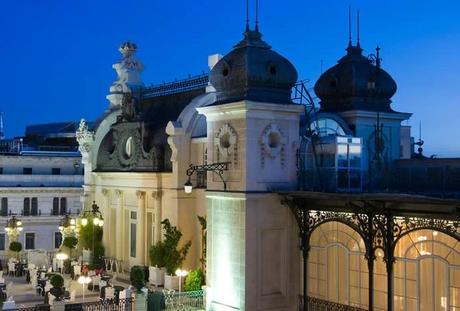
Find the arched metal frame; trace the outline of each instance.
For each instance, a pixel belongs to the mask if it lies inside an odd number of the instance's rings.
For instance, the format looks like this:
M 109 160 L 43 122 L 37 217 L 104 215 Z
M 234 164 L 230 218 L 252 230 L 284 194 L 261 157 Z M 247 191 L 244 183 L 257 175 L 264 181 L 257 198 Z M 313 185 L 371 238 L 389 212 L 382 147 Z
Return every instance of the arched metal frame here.
M 369 298 L 369 310 L 373 310 L 374 306 L 373 294 L 374 290 L 373 284 L 375 255 L 378 249 L 383 250 L 387 274 L 387 310 L 393 311 L 393 271 L 395 259 L 394 252 L 398 241 L 404 236 L 414 231 L 427 229 L 441 232 L 455 239 L 460 242 L 460 213 L 457 208 L 457 215 L 450 219 L 444 218 L 442 214 L 412 215 L 408 212 L 398 213 L 386 207 L 385 203 L 361 200 L 358 202 L 348 201 L 342 209 L 338 211 L 327 209 L 322 210 L 315 205 L 313 210 L 306 201 L 286 194 L 281 202 L 289 207 L 295 218 L 299 229 L 300 247 L 303 259 L 303 298 L 304 302 L 308 299 L 307 291 L 308 261 L 308 256 L 310 248 L 310 239 L 312 232 L 322 224 L 334 221 L 347 225 L 359 234 L 365 245 L 365 257 L 367 261 L 369 274 Z M 308 310 L 308 303 L 303 303 L 303 311 Z

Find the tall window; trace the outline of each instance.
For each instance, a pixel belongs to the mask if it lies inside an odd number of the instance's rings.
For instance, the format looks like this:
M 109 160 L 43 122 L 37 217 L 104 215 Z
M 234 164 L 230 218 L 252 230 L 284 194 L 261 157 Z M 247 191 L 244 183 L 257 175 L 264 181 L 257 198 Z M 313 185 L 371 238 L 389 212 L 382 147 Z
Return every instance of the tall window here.
M 5 249 L 5 235 L 4 233 L 0 233 L 0 251 L 4 251 Z
M 34 198 L 31 198 L 31 215 L 34 216 L 38 216 L 38 199 L 36 197 L 32 197 Z
M 53 198 L 53 202 L 52 215 L 59 215 L 59 198 L 55 198 L 57 197 Z
M 364 308 L 368 307 L 368 270 L 365 258 L 365 246 L 363 241 L 359 234 L 346 225 L 336 222 L 328 222 L 318 227 L 312 234 L 310 242 L 311 248 L 309 255 L 308 267 L 309 271 L 308 284 L 308 295 L 322 299 L 343 304 Z M 375 310 L 383 310 L 376 307 Z
M 4 197 L 1 200 L 1 216 L 7 216 L 8 214 L 8 198 Z
M 132 257 L 136 257 L 136 241 L 137 243 L 136 234 L 137 227 L 136 223 L 137 219 L 137 214 L 135 211 L 131 211 L 130 219 L 131 217 L 130 226 L 130 256 Z
M 23 215 L 26 216 L 30 216 L 30 198 L 24 198 L 23 207 Z
M 35 249 L 35 233 L 25 233 L 25 249 L 27 250 L 31 250 Z
M 54 235 L 54 247 L 55 249 L 59 249 L 61 247 L 62 241 L 62 233 L 60 232 L 55 232 Z
M 67 212 L 67 200 L 65 197 L 61 198 L 55 197 L 54 199 L 53 197 L 53 202 L 52 215 L 65 215 Z
M 430 310 L 460 310 L 460 243 L 448 235 L 436 231 L 428 230 L 418 230 L 412 232 L 401 238 L 396 246 L 395 253 L 396 261 L 394 267 L 394 278 L 395 310 L 417 310 L 421 311 Z
M 67 212 L 67 201 L 65 197 L 61 197 L 63 198 L 60 198 L 60 213 L 61 215 L 65 215 Z
M 24 198 L 23 207 L 23 215 L 26 216 L 38 216 L 38 200 L 36 197 L 30 198 L 26 197 L 28 198 Z

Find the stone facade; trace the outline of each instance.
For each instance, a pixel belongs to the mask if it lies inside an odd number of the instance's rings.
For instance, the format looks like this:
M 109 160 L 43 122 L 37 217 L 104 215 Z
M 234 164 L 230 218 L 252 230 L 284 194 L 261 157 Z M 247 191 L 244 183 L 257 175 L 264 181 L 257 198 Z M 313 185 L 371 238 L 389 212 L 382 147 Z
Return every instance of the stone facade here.
M 0 198 L 2 213 L 0 217 L 3 221 L 0 227 L 0 239 L 5 243 L 0 243 L 3 247 L 0 251 L 0 255 L 5 254 L 9 243 L 8 238 L 4 231 L 6 222 L 12 215 L 16 215 L 23 222 L 23 230 L 20 234 L 19 239 L 26 251 L 25 234 L 34 234 L 34 244 L 33 249 L 41 249 L 51 252 L 57 251 L 60 246 L 55 239 L 55 235 L 59 233 L 58 226 L 64 214 L 78 215 L 82 208 L 81 202 L 83 177 L 83 169 L 79 155 L 72 156 L 46 155 L 0 155 L 0 160 L 2 171 L 0 178 Z

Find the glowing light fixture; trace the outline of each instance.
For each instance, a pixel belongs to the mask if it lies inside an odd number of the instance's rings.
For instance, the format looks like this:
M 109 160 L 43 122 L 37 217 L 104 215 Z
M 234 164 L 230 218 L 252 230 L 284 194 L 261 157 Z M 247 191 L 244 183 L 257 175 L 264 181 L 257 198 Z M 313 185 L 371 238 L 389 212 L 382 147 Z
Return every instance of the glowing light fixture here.
M 220 162 L 216 163 L 200 165 L 196 165 L 190 164 L 190 165 L 186 172 L 188 179 L 186 183 L 184 185 L 184 189 L 185 193 L 189 194 L 193 191 L 193 186 L 191 180 L 191 176 L 196 172 L 206 172 L 210 171 L 217 174 L 220 178 L 223 183 L 224 187 L 224 191 L 226 191 L 226 182 L 223 176 L 224 171 L 228 170 L 228 164 L 231 162 Z

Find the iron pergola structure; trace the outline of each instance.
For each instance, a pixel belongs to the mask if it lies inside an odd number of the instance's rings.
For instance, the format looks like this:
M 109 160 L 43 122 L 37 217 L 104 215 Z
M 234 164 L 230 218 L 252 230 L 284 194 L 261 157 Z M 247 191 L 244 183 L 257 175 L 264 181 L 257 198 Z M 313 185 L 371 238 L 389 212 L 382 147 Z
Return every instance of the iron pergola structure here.
M 387 310 L 393 311 L 394 290 L 393 285 L 393 271 L 395 260 L 394 254 L 396 245 L 401 238 L 413 231 L 427 229 L 442 232 L 460 242 L 460 201 L 431 198 L 421 196 L 385 193 L 381 194 L 364 193 L 356 194 L 326 193 L 297 191 L 282 193 L 282 202 L 290 208 L 296 220 L 299 230 L 300 246 L 303 262 L 303 311 L 308 310 L 308 257 L 310 249 L 310 238 L 315 229 L 326 222 L 338 222 L 348 226 L 358 233 L 365 243 L 365 253 L 369 274 L 368 294 L 369 310 L 374 310 L 374 265 L 377 250 L 382 250 L 387 274 Z

